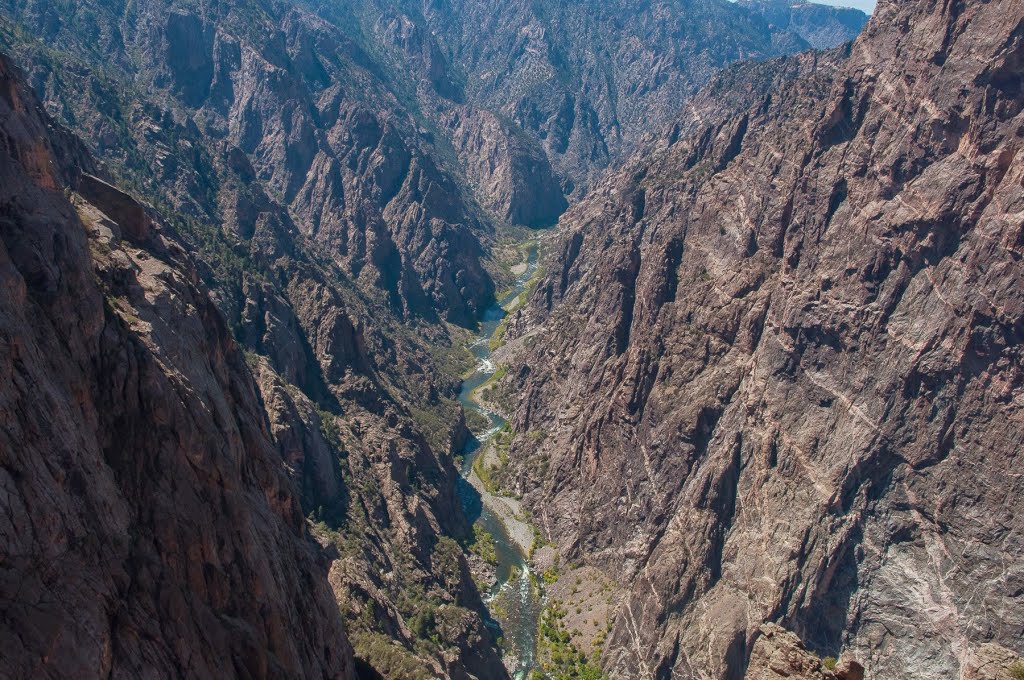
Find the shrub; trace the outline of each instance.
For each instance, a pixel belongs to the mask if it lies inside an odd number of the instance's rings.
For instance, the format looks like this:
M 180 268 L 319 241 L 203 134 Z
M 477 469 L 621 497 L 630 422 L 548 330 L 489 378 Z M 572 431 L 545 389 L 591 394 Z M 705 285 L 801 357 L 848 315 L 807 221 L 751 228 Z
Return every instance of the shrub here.
M 473 540 L 469 547 L 470 551 L 476 554 L 487 563 L 496 566 L 498 561 L 496 550 L 496 544 L 492 535 L 481 527 L 480 523 L 476 523 L 473 527 Z
M 837 658 L 830 656 L 823 658 L 822 663 L 825 668 L 829 670 L 834 670 L 837 665 Z
M 1014 680 L 1024 680 L 1024 661 L 1019 660 L 1009 665 L 1009 675 Z
M 542 676 L 564 680 L 602 680 L 604 676 L 599 666 L 580 652 L 572 640 L 572 635 L 560 624 L 566 613 L 558 602 L 552 602 L 542 614 L 539 627 L 538 645 L 541 652 L 542 666 L 545 672 Z M 599 650 L 596 659 L 601 654 Z

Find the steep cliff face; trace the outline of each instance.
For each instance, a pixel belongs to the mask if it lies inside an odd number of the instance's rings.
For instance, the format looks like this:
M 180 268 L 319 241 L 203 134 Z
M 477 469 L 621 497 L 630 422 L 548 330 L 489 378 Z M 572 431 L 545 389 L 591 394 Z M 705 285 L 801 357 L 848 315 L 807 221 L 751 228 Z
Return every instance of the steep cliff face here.
M 184 250 L 146 208 L 121 191 L 85 173 L 96 170 L 79 142 L 55 126 L 6 59 L 0 56 L 0 368 L 0 516 L 0 620 L 6 677 L 135 677 L 156 672 L 165 677 L 355 678 L 352 653 L 326 579 L 328 561 L 308 534 L 295 490 L 281 467 L 250 372 Z
M 422 15 L 464 84 L 464 97 L 479 106 L 503 114 L 541 144 L 562 182 L 566 195 L 579 196 L 598 179 L 611 162 L 621 157 L 646 133 L 656 129 L 675 116 L 693 90 L 707 82 L 718 69 L 737 60 L 761 58 L 805 49 L 808 44 L 789 31 L 773 30 L 759 14 L 718 0 L 688 0 L 684 2 L 531 2 L 516 0 L 500 3 L 466 0 L 422 9 Z
M 459 544 L 469 532 L 456 501 L 452 450 L 464 429 L 454 392 L 459 368 L 453 345 L 463 337 L 442 323 L 445 318 L 470 324 L 495 287 L 483 269 L 479 236 L 491 229 L 457 182 L 435 163 L 423 134 L 370 73 L 359 50 L 332 27 L 288 5 L 137 3 L 126 9 L 109 2 L 80 3 L 63 15 L 52 2 L 19 5 L 7 20 L 5 38 L 30 69 L 30 78 L 52 111 L 78 130 L 121 183 L 152 202 L 165 227 L 195 259 L 195 266 L 256 376 L 272 443 L 301 493 L 302 515 L 314 521 L 317 537 L 333 555 L 331 584 L 349 622 L 358 657 L 387 675 L 502 678 L 505 672 Z M 47 37 L 47 48 L 26 37 L 30 30 Z M 413 625 L 423 613 L 431 616 L 429 625 Z
M 289 3 L 198 3 L 152 0 L 126 6 L 105 0 L 77 3 L 65 13 L 51 0 L 9 0 L 5 5 L 9 30 L 5 41 L 29 67 L 31 81 L 58 118 L 80 130 L 102 160 L 118 165 L 193 219 L 222 225 L 248 243 L 268 230 L 299 232 L 373 295 L 383 295 L 397 314 L 471 324 L 494 291 L 482 264 L 483 252 L 479 239 L 492 229 L 450 168 L 440 167 L 428 134 L 399 103 L 363 52 L 341 29 Z M 45 46 L 26 37 L 41 37 Z
M 454 108 L 443 117 L 466 174 L 483 205 L 506 223 L 536 228 L 552 226 L 568 206 L 558 181 L 543 149 L 517 126 L 488 111 L 467 106 Z
M 1020 478 L 1024 397 L 1021 349 L 1024 332 L 1022 139 L 1024 8 L 1019 2 L 951 3 L 883 1 L 850 55 L 806 56 L 730 71 L 711 92 L 728 80 L 745 85 L 744 95 L 698 98 L 661 145 L 626 166 L 562 219 L 564 231 L 529 307 L 511 324 L 509 352 L 518 351 L 503 386 L 521 397 L 511 458 L 526 505 L 565 560 L 602 567 L 626 586 L 601 663 L 613 678 L 741 677 L 761 621 L 776 621 L 793 630 L 821 655 L 850 650 L 872 677 L 952 678 L 974 666 L 980 645 L 992 641 L 1022 653 Z M 786 89 L 769 86 L 788 72 L 804 73 Z
M 817 46 L 835 46 L 854 37 L 859 27 L 842 10 L 807 4 L 789 10 L 711 0 L 632 3 L 616 2 L 482 2 L 462 0 L 437 4 L 395 0 L 363 0 L 342 6 L 320 0 L 309 0 L 303 4 L 338 26 L 350 25 L 349 34 L 388 71 L 391 86 L 405 93 L 466 158 L 467 132 L 475 140 L 463 168 L 477 198 L 498 218 L 525 225 L 543 224 L 560 211 L 557 193 L 578 198 L 601 177 L 609 165 L 623 158 L 643 136 L 673 119 L 692 93 L 722 67 L 741 59 L 759 59 L 809 48 L 808 35 Z M 560 187 L 545 180 L 553 172 Z
M 856 9 L 830 6 L 807 2 L 794 2 L 786 0 L 741 0 L 741 5 L 762 15 L 776 30 L 788 30 L 794 32 L 814 48 L 823 49 L 834 47 L 857 37 L 867 23 L 868 17 L 864 12 Z

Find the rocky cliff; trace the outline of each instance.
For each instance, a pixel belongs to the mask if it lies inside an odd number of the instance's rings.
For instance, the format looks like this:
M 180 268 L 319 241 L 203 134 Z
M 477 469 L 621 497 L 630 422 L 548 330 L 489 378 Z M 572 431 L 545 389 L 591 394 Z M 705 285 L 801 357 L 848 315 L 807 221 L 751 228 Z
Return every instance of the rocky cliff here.
M 517 0 L 499 3 L 462 0 L 421 10 L 422 20 L 434 35 L 467 100 L 510 119 L 542 147 L 562 183 L 565 194 L 578 197 L 602 175 L 608 165 L 630 151 L 643 134 L 656 129 L 675 116 L 693 90 L 707 82 L 718 69 L 737 60 L 761 58 L 806 49 L 807 43 L 788 30 L 774 30 L 758 13 L 718 0 L 687 0 L 683 2 L 528 2 Z
M 853 38 L 859 29 L 848 12 L 807 3 L 786 13 L 782 7 L 736 5 L 724 0 L 694 0 L 662 2 L 483 2 L 463 0 L 441 3 L 423 3 L 406 0 L 363 0 L 342 5 L 321 0 L 307 0 L 302 4 L 347 32 L 388 75 L 389 86 L 402 93 L 462 155 L 462 169 L 479 201 L 499 219 L 534 226 L 552 222 L 564 208 L 560 194 L 578 199 L 613 164 L 632 151 L 643 136 L 673 119 L 691 94 L 722 67 L 742 59 L 756 59 L 803 50 L 813 44 L 831 47 Z M 483 142 L 466 147 L 466 141 L 481 137 Z
M 339 28 L 289 3 L 199 3 L 153 0 L 127 6 L 106 0 L 78 3 L 66 14 L 50 0 L 7 1 L 5 42 L 28 67 L 30 80 L 53 114 L 82 133 L 100 159 L 111 164 L 147 194 L 161 195 L 173 209 L 197 221 L 221 226 L 245 243 L 267 238 L 267 232 L 299 233 L 372 295 L 384 298 L 398 315 L 430 318 L 436 316 L 470 326 L 493 292 L 479 239 L 493 229 L 450 169 L 442 166 L 425 130 L 399 102 L 362 51 Z
M 87 173 L 96 171 L 82 144 L 54 125 L 6 58 L 0 57 L 0 362 L 0 516 L 0 620 L 5 678 L 138 677 L 157 672 L 163 677 L 354 678 L 354 661 L 326 575 L 329 562 L 308 533 L 295 489 L 281 467 L 254 382 L 241 353 L 203 287 L 189 256 L 145 207 L 120 190 Z
M 80 132 L 120 187 L 152 203 L 165 233 L 187 250 L 228 331 L 244 347 L 247 367 L 255 374 L 270 443 L 300 492 L 301 510 L 330 556 L 331 583 L 361 660 L 394 677 L 503 677 L 504 673 L 481 600 L 465 566 L 463 545 L 470 533 L 455 498 L 452 453 L 464 429 L 454 397 L 461 360 L 454 346 L 464 332 L 442 323 L 447 318 L 470 325 L 493 289 L 479 238 L 492 227 L 450 174 L 435 163 L 423 135 L 360 63 L 359 50 L 313 16 L 281 4 L 261 9 L 247 3 L 197 7 L 184 3 L 81 3 L 64 15 L 50 2 L 17 5 L 5 24 L 4 39 L 29 67 L 29 77 L 49 109 Z M 30 38 L 46 35 L 46 46 Z
M 807 2 L 794 2 L 786 0 L 741 0 L 741 5 L 762 15 L 776 30 L 786 30 L 794 32 L 814 48 L 823 49 L 834 47 L 856 38 L 867 24 L 868 16 L 863 12 L 856 9 L 830 6 Z
M 597 566 L 624 585 L 601 664 L 613 678 L 736 678 L 746 672 L 762 621 L 777 622 L 794 631 L 820 656 L 851 652 L 873 678 L 937 678 L 967 674 L 988 642 L 1021 653 L 1021 485 L 1024 311 L 1022 162 L 1024 9 L 1019 2 L 953 3 L 883 1 L 851 53 L 803 56 L 730 71 L 691 105 L 669 134 L 568 212 L 532 302 L 510 325 L 512 362 L 503 389 L 519 398 L 510 461 L 527 508 L 567 563 Z M 800 75 L 783 89 L 772 81 Z

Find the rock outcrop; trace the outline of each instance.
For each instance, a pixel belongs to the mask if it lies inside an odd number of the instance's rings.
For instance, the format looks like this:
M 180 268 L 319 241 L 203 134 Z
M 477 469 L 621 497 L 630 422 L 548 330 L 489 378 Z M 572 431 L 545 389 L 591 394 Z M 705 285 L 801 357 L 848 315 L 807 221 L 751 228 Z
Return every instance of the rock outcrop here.
M 579 3 L 458 0 L 441 5 L 379 0 L 365 0 L 343 6 L 321 3 L 315 9 L 326 20 L 349 29 L 349 34 L 382 64 L 392 88 L 403 92 L 460 152 L 462 169 L 477 199 L 499 219 L 530 226 L 543 225 L 560 211 L 561 194 L 579 199 L 610 167 L 633 150 L 643 137 L 672 120 L 685 105 L 688 97 L 722 67 L 742 59 L 760 59 L 810 48 L 801 31 L 819 46 L 835 46 L 856 36 L 850 13 L 809 3 L 791 9 L 791 17 L 780 8 L 770 16 L 769 6 L 742 6 L 715 0 L 642 3 L 585 1 Z M 536 197 L 532 201 L 524 200 L 526 190 Z M 552 173 L 558 185 L 546 179 Z
M 510 224 L 537 228 L 553 226 L 568 205 L 544 151 L 538 143 L 516 126 L 489 112 L 468 107 L 461 107 L 451 111 L 444 119 L 453 143 L 458 151 L 465 171 L 482 203 L 501 220 Z
M 484 268 L 482 239 L 493 230 L 451 168 L 442 166 L 427 134 L 366 62 L 365 54 L 339 28 L 290 3 L 272 3 L 263 11 L 254 11 L 249 2 L 183 4 L 172 0 L 149 0 L 127 7 L 105 0 L 78 3 L 76 11 L 53 22 L 53 2 L 39 0 L 28 4 L 7 2 L 8 15 L 20 31 L 3 40 L 28 67 L 32 83 L 55 116 L 81 133 L 99 157 L 151 197 L 159 197 L 192 220 L 224 226 L 245 243 L 260 238 L 260 231 L 296 232 L 338 265 L 370 294 L 384 297 L 397 314 L 471 325 L 493 294 L 493 283 Z M 55 52 L 22 37 L 26 33 L 41 37 Z
M 308 533 L 295 490 L 280 464 L 250 372 L 182 247 L 129 195 L 91 175 L 97 171 L 80 143 L 52 123 L 6 59 L 0 56 L 0 286 L 0 517 L 0 638 L 5 676 L 17 678 L 160 677 L 355 678 L 352 652 L 326 578 L 328 561 Z
M 732 70 L 717 81 L 753 84 L 743 94 L 694 98 L 671 134 L 606 181 L 562 218 L 562 234 L 529 306 L 510 325 L 510 346 L 521 348 L 499 388 L 520 398 L 511 457 L 524 503 L 564 560 L 600 567 L 631 588 L 615 619 L 601 663 L 612 678 L 728 678 L 743 675 L 761 622 L 779 622 L 823 656 L 851 652 L 872 678 L 958 677 L 986 642 L 1021 652 L 1022 518 L 1014 507 L 1021 494 L 1024 310 L 1022 161 L 1024 9 L 1020 2 L 952 3 L 883 1 L 849 54 L 808 55 Z M 802 72 L 784 88 L 770 83 Z
M 784 678 L 792 678 L 796 680 L 864 680 L 864 669 L 860 664 L 849 658 L 825 660 L 808 651 L 798 637 L 777 625 L 768 623 L 761 626 L 752 650 L 748 666 L 744 675 L 744 680 L 778 680 Z

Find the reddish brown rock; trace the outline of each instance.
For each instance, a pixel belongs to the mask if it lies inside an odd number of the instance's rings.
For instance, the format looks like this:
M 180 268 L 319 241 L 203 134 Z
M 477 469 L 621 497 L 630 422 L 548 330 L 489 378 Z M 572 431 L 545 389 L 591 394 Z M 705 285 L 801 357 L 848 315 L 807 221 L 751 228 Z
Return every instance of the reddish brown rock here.
M 124 194 L 104 184 L 101 193 L 85 189 L 103 208 L 65 190 L 83 170 L 94 171 L 80 145 L 51 122 L 4 57 L 0 59 L 0 289 L 0 488 L 0 641 L 5 675 L 21 678 L 137 677 L 154 673 L 163 677 L 354 678 L 352 653 L 325 577 L 326 567 L 318 546 L 309 538 L 294 489 L 279 463 L 252 380 L 240 354 L 180 245 L 154 227 L 144 250 L 117 239 L 117 231 L 132 233 L 136 226 L 111 221 L 138 215 Z
M 672 134 L 612 177 L 562 218 L 563 233 L 530 306 L 510 327 L 524 349 L 510 368 L 503 389 L 521 398 L 514 425 L 521 435 L 511 451 L 525 505 L 565 559 L 601 567 L 633 588 L 618 612 L 602 662 L 612 678 L 737 678 L 744 670 L 762 621 L 780 622 L 823 656 L 848 648 L 872 678 L 956 677 L 983 643 L 994 642 L 1021 653 L 1022 516 L 1014 508 L 1023 491 L 1020 475 L 1024 410 L 1024 273 L 1020 260 L 1024 240 L 1022 33 L 1024 7 L 1019 2 L 947 3 L 882 2 L 847 59 L 838 53 L 735 69 L 690 106 Z M 748 85 L 743 93 L 715 99 L 724 81 Z M 782 87 L 773 86 L 796 71 L 804 75 Z

